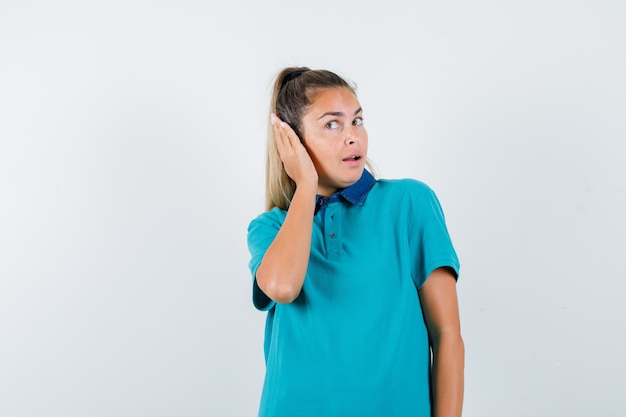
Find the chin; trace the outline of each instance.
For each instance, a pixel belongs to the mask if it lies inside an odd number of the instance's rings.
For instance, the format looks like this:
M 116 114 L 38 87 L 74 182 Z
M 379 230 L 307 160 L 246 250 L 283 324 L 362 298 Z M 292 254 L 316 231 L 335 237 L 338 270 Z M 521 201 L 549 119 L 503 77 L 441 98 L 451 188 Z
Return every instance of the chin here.
M 345 178 L 344 179 L 344 183 L 345 185 L 341 188 L 344 188 L 354 184 L 354 183 L 358 182 L 362 175 L 365 168 L 361 168 L 361 169 L 352 173 L 353 174 Z

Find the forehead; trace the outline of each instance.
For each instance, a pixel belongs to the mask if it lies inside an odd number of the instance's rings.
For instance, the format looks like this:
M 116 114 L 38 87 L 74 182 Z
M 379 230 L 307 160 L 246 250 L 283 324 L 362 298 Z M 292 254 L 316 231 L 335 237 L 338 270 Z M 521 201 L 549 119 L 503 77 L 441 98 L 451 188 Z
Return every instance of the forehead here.
M 317 91 L 311 97 L 311 104 L 307 112 L 310 113 L 332 111 L 347 111 L 352 113 L 360 108 L 360 104 L 354 92 L 350 88 L 340 87 L 328 88 Z

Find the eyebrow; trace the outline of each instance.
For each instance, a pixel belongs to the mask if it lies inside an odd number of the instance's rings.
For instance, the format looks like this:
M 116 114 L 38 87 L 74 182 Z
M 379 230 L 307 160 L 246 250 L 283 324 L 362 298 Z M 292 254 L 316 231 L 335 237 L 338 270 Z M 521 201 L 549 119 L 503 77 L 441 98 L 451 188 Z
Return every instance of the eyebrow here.
M 319 120 L 327 116 L 333 116 L 340 117 L 344 116 L 344 113 L 342 112 L 327 112 L 323 114 L 316 120 Z M 362 112 L 362 108 L 360 106 L 354 113 L 355 116 L 361 112 Z

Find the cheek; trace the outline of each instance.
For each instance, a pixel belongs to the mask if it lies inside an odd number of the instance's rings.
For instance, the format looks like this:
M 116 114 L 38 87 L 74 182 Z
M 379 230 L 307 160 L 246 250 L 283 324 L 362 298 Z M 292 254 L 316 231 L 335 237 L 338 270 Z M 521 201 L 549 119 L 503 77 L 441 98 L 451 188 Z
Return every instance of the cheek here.
M 324 160 L 324 156 L 323 154 L 318 147 L 309 140 L 304 140 L 303 144 L 307 152 L 317 167 L 319 159 L 320 160 Z
M 333 156 L 337 154 L 337 150 L 332 149 L 331 147 L 325 146 L 321 146 L 317 143 L 314 144 L 308 143 L 305 147 L 315 166 L 318 172 L 324 172 L 326 167 L 328 167 L 333 158 Z

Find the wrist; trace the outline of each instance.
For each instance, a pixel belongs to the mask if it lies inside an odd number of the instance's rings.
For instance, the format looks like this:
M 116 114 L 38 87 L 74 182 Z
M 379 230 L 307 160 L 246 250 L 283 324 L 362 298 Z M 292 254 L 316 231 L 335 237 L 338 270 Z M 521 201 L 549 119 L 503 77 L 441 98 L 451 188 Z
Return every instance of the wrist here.
M 296 188 L 295 192 L 299 192 L 304 194 L 315 195 L 317 194 L 317 190 L 318 186 L 317 178 L 316 178 L 312 180 L 304 180 L 297 183 L 296 184 Z

